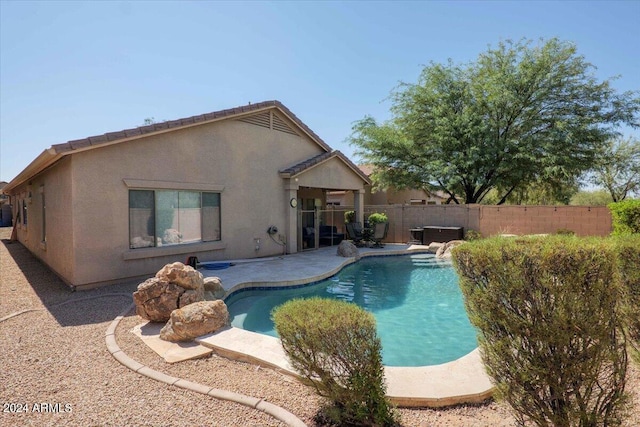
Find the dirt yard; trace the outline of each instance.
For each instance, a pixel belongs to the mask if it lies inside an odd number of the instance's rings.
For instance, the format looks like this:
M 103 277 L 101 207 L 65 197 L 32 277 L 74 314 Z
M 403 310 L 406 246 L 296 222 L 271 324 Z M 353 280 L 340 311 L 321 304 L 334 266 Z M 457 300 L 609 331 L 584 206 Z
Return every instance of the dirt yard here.
M 105 332 L 112 320 L 130 306 L 135 285 L 118 285 L 74 293 L 46 267 L 31 255 L 20 243 L 8 243 L 11 228 L 0 228 L 0 262 L 0 403 L 2 407 L 0 425 L 66 426 L 93 425 L 105 426 L 140 425 L 190 426 L 201 425 L 224 426 L 281 426 L 280 422 L 257 410 L 160 383 L 131 371 L 118 363 L 106 349 Z M 312 418 L 318 407 L 318 400 L 312 391 L 290 377 L 245 363 L 232 361 L 216 356 L 169 365 L 149 349 L 129 331 L 143 320 L 129 311 L 116 331 L 116 338 L 122 350 L 133 359 L 158 371 L 210 386 L 264 399 L 288 410 L 312 427 Z M 445 409 L 399 409 L 404 426 L 513 426 L 514 421 L 505 405 L 493 402 L 475 406 L 462 406 Z M 634 367 L 629 374 L 628 389 L 631 395 L 630 415 L 624 426 L 640 426 L 640 371 Z

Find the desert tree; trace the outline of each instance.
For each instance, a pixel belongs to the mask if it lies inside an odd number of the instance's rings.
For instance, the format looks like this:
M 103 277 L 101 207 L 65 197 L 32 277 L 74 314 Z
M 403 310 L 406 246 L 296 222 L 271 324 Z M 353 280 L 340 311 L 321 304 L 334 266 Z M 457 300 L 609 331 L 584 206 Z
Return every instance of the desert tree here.
M 597 160 L 596 164 L 592 171 L 591 180 L 592 183 L 605 189 L 609 192 L 614 202 L 622 201 L 629 195 L 635 193 L 640 193 L 640 140 L 633 138 L 628 138 L 624 139 L 614 139 L 607 141 L 602 154 Z
M 620 125 L 639 126 L 640 92 L 632 91 L 620 93 L 613 88 L 610 80 L 598 80 L 594 73 L 595 67 L 579 54 L 574 44 L 556 39 L 535 43 L 528 41 L 505 41 L 479 55 L 475 62 L 459 66 L 451 60 L 444 64 L 432 63 L 424 67 L 417 83 L 401 83 L 392 93 L 392 119 L 380 124 L 370 115 L 355 123 L 349 140 L 363 161 L 374 166 L 373 180 L 377 188 L 392 186 L 400 188 L 412 187 L 447 193 L 453 202 L 478 203 L 493 189 L 499 190 L 498 204 L 503 204 L 515 190 L 525 187 L 531 182 L 544 182 L 551 186 L 565 184 L 574 180 L 591 167 L 604 144 L 617 134 Z

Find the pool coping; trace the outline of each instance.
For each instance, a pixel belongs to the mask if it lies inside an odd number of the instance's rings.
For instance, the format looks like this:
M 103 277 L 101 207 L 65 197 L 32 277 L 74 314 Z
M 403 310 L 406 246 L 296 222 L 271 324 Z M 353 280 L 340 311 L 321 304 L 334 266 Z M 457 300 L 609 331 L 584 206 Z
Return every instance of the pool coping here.
M 466 355 L 453 361 L 437 365 L 414 367 L 398 367 L 384 366 L 387 396 L 395 405 L 403 407 L 440 407 L 466 403 L 479 403 L 491 397 L 494 388 L 482 362 L 478 347 Z M 197 343 L 212 349 L 218 354 L 229 358 L 269 367 L 289 375 L 299 377 L 289 363 L 279 339 L 234 327 L 229 327 L 214 333 L 196 339 Z M 400 245 L 403 247 L 390 250 L 379 249 L 361 252 L 359 257 L 344 258 L 336 263 L 335 257 L 326 271 L 322 272 L 318 271 L 312 277 L 292 277 L 287 280 L 277 281 L 258 280 L 238 282 L 227 288 L 226 298 L 243 289 L 262 288 L 281 288 L 309 284 L 328 278 L 336 274 L 343 268 L 365 257 L 403 255 L 431 252 L 424 245 Z M 290 254 L 279 259 L 284 262 L 293 258 Z M 216 276 L 221 272 L 216 271 L 207 275 Z

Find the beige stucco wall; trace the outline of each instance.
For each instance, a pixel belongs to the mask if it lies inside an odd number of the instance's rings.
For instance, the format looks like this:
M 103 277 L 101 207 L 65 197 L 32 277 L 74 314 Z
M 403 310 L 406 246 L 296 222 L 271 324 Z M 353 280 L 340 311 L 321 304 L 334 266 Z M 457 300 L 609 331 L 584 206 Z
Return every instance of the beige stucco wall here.
M 343 162 L 338 157 L 334 157 L 314 167 L 307 170 L 295 178 L 295 182 L 300 186 L 304 186 L 328 189 L 345 190 L 353 190 L 362 189 L 364 184 L 362 179 L 357 175 Z
M 230 120 L 190 128 L 74 154 L 73 166 L 75 229 L 74 246 L 83 249 L 75 254 L 75 286 L 111 280 L 115 277 L 132 277 L 154 272 L 168 262 L 185 261 L 188 255 L 197 255 L 201 261 L 246 258 L 283 254 L 283 247 L 275 243 L 267 234 L 268 227 L 274 225 L 285 231 L 286 211 L 289 204 L 278 170 L 322 152 L 321 148 L 307 137 L 293 135 L 234 120 Z M 223 187 L 221 202 L 222 241 L 148 249 L 129 249 L 128 200 L 128 187 L 123 179 L 130 181 L 165 181 L 173 185 L 181 185 L 186 190 L 209 185 Z
M 428 193 L 423 190 L 412 189 L 400 190 L 396 190 L 391 188 L 386 190 L 371 192 L 371 188 L 370 186 L 365 194 L 365 204 L 370 205 L 397 204 L 410 204 L 411 199 L 424 200 L 428 201 L 431 200 L 436 201 L 436 199 L 430 197 Z
M 404 205 L 409 205 L 412 200 L 426 200 L 428 204 L 441 204 L 443 199 L 432 196 L 424 190 L 409 189 L 405 190 L 395 190 L 391 188 L 386 190 L 372 192 L 372 186 L 366 186 L 364 196 L 364 205 L 393 205 L 397 204 Z M 330 198 L 331 202 L 343 205 L 351 205 L 354 203 L 352 193 L 338 193 L 332 194 Z
M 287 252 L 297 251 L 295 235 L 297 216 L 288 201 L 300 192 L 300 197 L 323 194 L 322 189 L 362 189 L 365 182 L 341 160 L 334 157 L 289 179 L 281 176 L 279 172 L 326 151 L 277 110 L 270 110 L 300 135 L 292 134 L 233 119 L 198 125 L 113 144 L 71 152 L 29 180 L 32 193 L 27 227 L 17 227 L 18 239 L 71 286 L 84 287 L 138 280 L 151 275 L 167 263 L 186 260 L 189 255 L 196 255 L 202 261 L 239 259 L 280 255 L 286 249 L 268 236 L 267 229 L 274 224 L 279 230 L 275 240 L 288 242 Z M 129 249 L 129 190 L 142 188 L 221 192 L 221 241 L 135 249 Z M 38 192 L 41 187 L 46 196 L 46 242 L 42 242 L 42 200 Z M 11 191 L 16 202 L 28 192 L 26 184 Z
M 70 284 L 74 281 L 73 260 L 75 255 L 72 200 L 72 192 L 73 188 L 71 176 L 72 158 L 63 158 L 52 168 L 46 170 L 31 180 L 29 185 L 23 185 L 15 189 L 12 199 L 14 210 L 18 208 L 16 201 L 21 200 L 27 195 L 30 188 L 31 196 L 31 202 L 27 204 L 27 225 L 15 224 L 18 240 L 38 258 L 51 267 L 54 272 Z M 46 212 L 46 241 L 42 242 L 42 195 L 43 191 L 45 196 Z

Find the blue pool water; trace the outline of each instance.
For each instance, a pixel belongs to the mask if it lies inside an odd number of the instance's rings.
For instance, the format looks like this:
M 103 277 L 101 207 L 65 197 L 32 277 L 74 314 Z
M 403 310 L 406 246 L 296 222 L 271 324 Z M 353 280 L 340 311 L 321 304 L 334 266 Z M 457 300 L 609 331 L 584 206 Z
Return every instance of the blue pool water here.
M 435 260 L 431 254 L 365 258 L 344 268 L 336 276 L 312 285 L 291 289 L 263 290 L 250 290 L 237 293 L 226 300 L 233 326 L 268 335 L 277 336 L 270 314 L 275 307 L 290 299 L 317 296 L 339 299 L 355 303 L 374 314 L 382 343 L 384 364 L 388 366 L 419 366 L 439 364 L 454 360 L 468 353 L 477 347 L 476 334 L 466 315 L 456 273 L 450 264 Z

